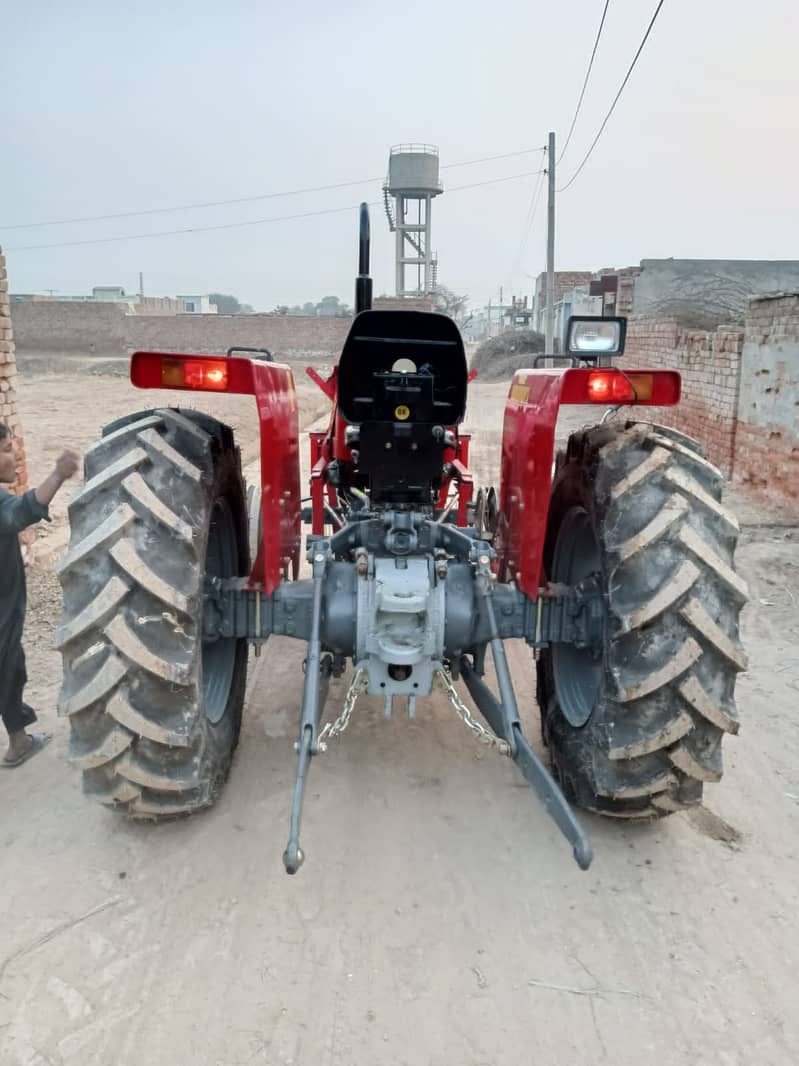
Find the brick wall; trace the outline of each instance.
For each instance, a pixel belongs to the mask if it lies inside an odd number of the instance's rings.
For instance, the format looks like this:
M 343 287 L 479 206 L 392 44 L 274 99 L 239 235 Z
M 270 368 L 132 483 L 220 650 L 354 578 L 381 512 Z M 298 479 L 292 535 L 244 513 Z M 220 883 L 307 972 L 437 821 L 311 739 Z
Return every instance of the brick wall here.
M 6 266 L 2 248 L 0 248 L 0 417 L 10 428 L 17 442 L 18 460 L 18 479 L 15 485 L 6 486 L 16 493 L 27 491 L 28 479 L 22 428 L 18 413 L 16 394 L 16 381 L 17 375 L 13 329 L 10 314 Z M 23 552 L 29 562 L 34 538 L 32 531 L 27 531 L 21 538 L 23 542 Z
M 741 364 L 741 380 L 735 448 L 734 479 L 769 501 L 778 498 L 789 506 L 799 516 L 799 293 L 754 298 L 750 303 L 745 326 L 745 336 Z
M 674 320 L 637 316 L 629 319 L 624 366 L 679 370 L 682 376 L 682 400 L 676 408 L 649 408 L 646 415 L 702 441 L 709 458 L 729 476 L 733 470 L 741 356 L 744 337 L 743 328 L 735 326 L 721 327 L 715 331 L 685 330 Z
M 594 276 L 591 271 L 556 271 L 554 277 L 555 301 L 559 300 L 567 293 L 580 286 L 589 285 Z M 543 274 L 544 284 L 544 302 L 546 299 L 546 274 Z
M 166 315 L 128 314 L 120 305 L 73 302 L 35 302 L 21 301 L 11 304 L 17 346 L 20 352 L 79 352 L 105 355 L 122 354 L 138 349 L 174 350 L 195 353 L 220 353 L 235 345 L 270 348 L 277 357 L 296 358 L 310 356 L 334 357 L 339 354 L 352 319 L 316 316 L 225 315 Z
M 744 326 L 724 326 L 711 331 L 683 329 L 675 320 L 636 315 L 628 320 L 628 342 L 622 366 L 678 369 L 683 379 L 682 402 L 675 408 L 648 408 L 646 417 L 672 426 L 702 442 L 709 457 L 728 476 L 788 516 L 799 519 L 799 293 L 756 296 L 749 301 Z
M 168 350 L 210 354 L 223 352 L 234 345 L 268 348 L 276 358 L 301 358 L 311 356 L 336 358 L 340 353 L 352 319 L 327 316 L 217 315 L 184 315 L 171 318 L 137 315 L 127 317 L 125 339 L 127 350 Z
M 77 352 L 108 355 L 125 353 L 125 308 L 113 303 L 68 302 L 62 301 L 12 301 L 11 309 L 18 350 L 22 352 Z

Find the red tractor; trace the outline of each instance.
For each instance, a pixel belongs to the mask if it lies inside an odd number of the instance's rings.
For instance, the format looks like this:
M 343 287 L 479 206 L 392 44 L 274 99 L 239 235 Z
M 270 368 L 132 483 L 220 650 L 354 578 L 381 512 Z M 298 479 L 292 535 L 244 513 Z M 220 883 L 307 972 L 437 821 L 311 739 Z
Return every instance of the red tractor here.
M 333 404 L 328 429 L 311 435 L 311 507 L 303 511 L 300 489 L 298 415 L 291 369 L 261 351 L 215 356 L 136 352 L 130 378 L 137 387 L 253 394 L 261 430 L 261 485 L 247 497 L 232 429 L 195 410 L 155 407 L 109 424 L 85 458 L 85 482 L 70 502 L 71 541 L 60 568 L 65 608 L 57 639 L 65 664 L 59 710 L 71 720 L 71 755 L 83 772 L 86 791 L 134 818 L 161 818 L 194 811 L 213 803 L 229 771 L 240 730 L 249 648 L 278 633 L 307 642 L 290 836 L 283 861 L 289 874 L 300 867 L 299 824 L 309 761 L 347 724 L 359 692 L 383 697 L 387 714 L 399 697 L 413 715 L 416 701 L 441 685 L 466 725 L 515 761 L 571 844 L 582 869 L 591 863 L 591 847 L 569 804 L 618 818 L 654 818 L 700 803 L 704 782 L 721 778 L 721 736 L 738 728 L 734 699 L 735 675 L 746 666 L 737 627 L 747 588 L 732 566 L 738 523 L 721 501 L 722 478 L 694 442 L 673 430 L 617 415 L 620 408 L 678 403 L 680 376 L 670 371 L 618 369 L 610 359 L 624 350 L 624 319 L 571 319 L 567 368 L 534 367 L 513 377 L 505 413 L 499 493 L 474 490 L 463 423 L 469 376 L 463 342 L 454 321 L 440 314 L 371 309 L 368 214 L 363 206 L 355 317 L 336 369 L 321 385 Z M 539 761 L 523 731 L 503 642 L 524 639 L 536 656 L 538 703 L 554 776 Z M 608 410 L 598 424 L 574 434 L 556 456 L 555 429 L 560 404 L 593 404 Z M 324 728 L 320 724 L 329 678 L 343 675 L 350 660 L 353 670 L 342 712 Z M 306 543 L 310 577 L 299 578 L 303 520 L 311 524 Z M 488 727 L 473 716 L 457 685 L 461 679 Z M 484 681 L 490 648 L 497 692 Z

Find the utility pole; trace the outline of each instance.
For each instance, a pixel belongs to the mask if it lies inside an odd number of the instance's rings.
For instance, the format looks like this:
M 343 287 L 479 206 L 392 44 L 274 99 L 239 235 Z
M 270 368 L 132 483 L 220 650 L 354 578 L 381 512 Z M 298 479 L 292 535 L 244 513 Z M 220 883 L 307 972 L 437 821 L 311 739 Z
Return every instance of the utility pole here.
M 554 271 L 555 225 L 555 133 L 550 131 L 548 141 L 548 161 L 547 165 L 548 183 L 547 249 L 546 312 L 546 339 L 545 350 L 547 354 L 552 354 L 554 350 L 555 296 Z
M 144 298 L 143 274 L 143 272 L 139 272 L 139 294 L 140 298 Z

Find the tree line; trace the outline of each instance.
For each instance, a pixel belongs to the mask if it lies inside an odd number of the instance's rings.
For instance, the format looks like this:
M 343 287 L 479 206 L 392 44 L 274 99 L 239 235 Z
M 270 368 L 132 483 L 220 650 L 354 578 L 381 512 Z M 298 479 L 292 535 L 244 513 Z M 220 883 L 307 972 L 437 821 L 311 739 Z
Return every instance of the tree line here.
M 283 316 L 313 316 L 352 317 L 353 308 L 336 296 L 326 296 L 317 302 L 308 301 L 302 304 L 289 305 L 283 304 L 276 305 L 268 314 Z M 440 286 L 432 296 L 432 301 L 435 309 L 450 316 L 457 322 L 462 323 L 466 316 L 469 298 L 464 295 L 458 295 L 446 286 Z M 209 298 L 220 314 L 254 314 L 253 306 L 241 302 L 234 295 L 222 293 L 210 293 Z

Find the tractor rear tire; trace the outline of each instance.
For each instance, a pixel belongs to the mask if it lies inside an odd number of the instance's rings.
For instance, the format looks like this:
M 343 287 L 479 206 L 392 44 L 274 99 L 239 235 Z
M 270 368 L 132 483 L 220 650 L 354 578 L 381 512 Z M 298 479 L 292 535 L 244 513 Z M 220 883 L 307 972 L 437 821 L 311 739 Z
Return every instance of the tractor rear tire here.
M 205 576 L 235 577 L 247 574 L 248 554 L 244 492 L 239 453 L 230 428 L 198 412 L 165 409 L 140 412 L 110 424 L 85 456 L 85 482 L 68 504 L 72 538 L 59 570 L 63 591 L 63 616 L 56 636 L 65 667 L 58 712 L 70 718 L 70 758 L 83 772 L 84 791 L 133 817 L 154 819 L 188 813 L 212 804 L 227 776 L 239 736 L 247 668 L 247 641 L 232 638 L 203 642 L 203 596 Z
M 747 596 L 746 582 L 733 570 L 738 523 L 721 501 L 722 477 L 694 441 L 670 429 L 646 423 L 598 426 L 572 435 L 553 483 L 544 559 L 548 579 L 572 585 L 598 571 L 606 609 L 602 647 L 593 651 L 559 643 L 543 651 L 538 663 L 538 697 L 544 735 L 556 774 L 568 797 L 578 805 L 604 815 L 631 819 L 661 816 L 701 803 L 704 782 L 718 782 L 722 773 L 722 735 L 739 731 L 733 691 L 737 673 L 747 667 L 739 638 L 738 617 Z

